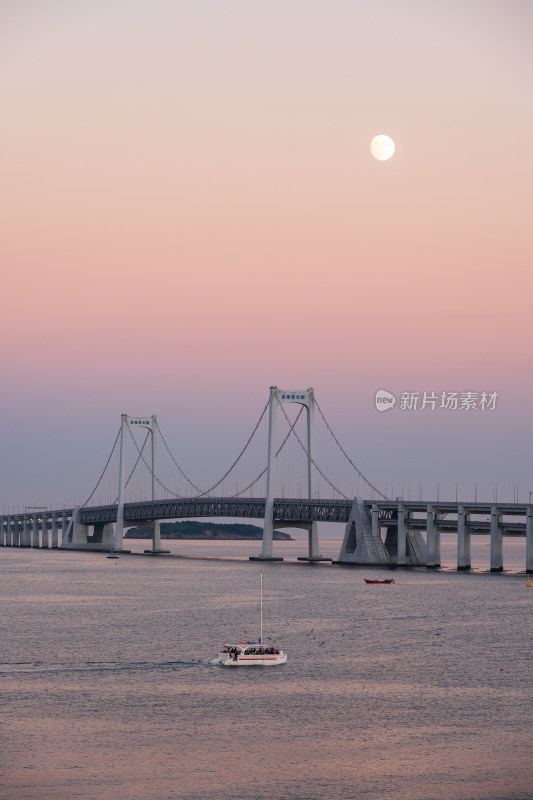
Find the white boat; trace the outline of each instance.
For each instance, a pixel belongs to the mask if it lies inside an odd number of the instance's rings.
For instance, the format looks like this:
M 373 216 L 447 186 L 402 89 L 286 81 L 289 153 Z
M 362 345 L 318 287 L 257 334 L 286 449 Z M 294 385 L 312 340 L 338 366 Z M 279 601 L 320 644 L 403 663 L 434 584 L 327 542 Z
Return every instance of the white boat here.
M 260 635 L 258 641 L 234 642 L 224 644 L 223 649 L 211 663 L 223 666 L 275 666 L 287 663 L 287 655 L 276 647 L 263 645 L 263 604 L 262 600 L 263 594 L 263 575 L 261 571 L 260 580 Z

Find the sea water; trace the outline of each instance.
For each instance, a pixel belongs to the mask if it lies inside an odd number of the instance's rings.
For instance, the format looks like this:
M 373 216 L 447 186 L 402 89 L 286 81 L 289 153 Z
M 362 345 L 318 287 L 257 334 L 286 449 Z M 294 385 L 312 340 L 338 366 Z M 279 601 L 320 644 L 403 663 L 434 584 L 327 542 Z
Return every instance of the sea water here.
M 504 574 L 490 574 L 486 536 L 473 542 L 474 575 L 453 570 L 455 544 L 442 547 L 446 570 L 400 569 L 393 572 L 297 562 L 296 555 L 305 555 L 305 541 L 274 543 L 275 552 L 287 559 L 281 564 L 247 561 L 260 550 L 257 542 L 171 542 L 171 550 L 188 558 L 129 555 L 113 561 L 104 554 L 1 548 L 0 679 L 2 702 L 0 741 L 1 800 L 140 800 L 240 798 L 295 800 L 371 798 L 378 800 L 522 800 L 533 797 L 531 738 L 531 611 L 533 588 L 526 588 L 523 540 L 506 544 Z M 257 637 L 259 630 L 259 570 L 264 574 L 264 638 L 288 652 L 288 664 L 277 668 L 229 669 L 209 664 L 225 641 Z M 394 585 L 366 585 L 363 578 L 382 576 L 395 576 Z M 322 543 L 333 557 L 338 556 L 340 541 Z M 139 541 L 126 544 L 139 552 L 149 545 Z

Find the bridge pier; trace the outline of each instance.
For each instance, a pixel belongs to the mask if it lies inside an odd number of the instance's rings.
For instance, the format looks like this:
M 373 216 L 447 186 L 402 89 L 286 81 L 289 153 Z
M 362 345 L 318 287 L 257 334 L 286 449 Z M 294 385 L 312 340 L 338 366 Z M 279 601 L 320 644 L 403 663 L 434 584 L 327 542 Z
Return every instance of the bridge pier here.
M 66 540 L 68 527 L 68 519 L 67 515 L 64 510 L 62 515 L 61 532 L 61 547 L 63 547 Z
M 469 515 L 467 515 L 464 508 L 461 504 L 458 508 L 458 515 L 457 524 L 458 528 L 457 549 L 457 570 L 467 570 L 471 569 L 471 537 L 468 528 Z
M 89 532 L 90 525 L 80 522 L 80 507 L 77 506 L 73 509 L 70 521 L 66 526 L 66 515 L 63 511 L 63 520 L 62 524 L 64 531 L 62 537 L 61 548 L 70 549 L 103 551 L 112 550 L 115 540 L 115 531 L 112 523 L 107 522 L 94 523 L 92 535 Z
M 370 512 L 361 499 L 355 498 L 346 525 L 344 538 L 338 560 L 333 563 L 360 565 L 387 565 L 391 563 L 392 559 L 383 542 L 380 535 L 379 512 L 379 506 L 374 503 Z
M 428 505 L 427 508 L 426 531 L 426 566 L 429 568 L 436 568 L 440 567 L 440 531 L 436 530 L 435 519 L 435 512 L 432 505 Z M 437 550 L 439 550 L 439 554 L 437 556 Z
M 160 529 L 160 520 L 157 519 L 152 521 L 142 521 L 142 525 L 145 527 L 152 528 L 152 549 L 143 551 L 146 554 L 153 554 L 151 555 L 171 553 L 170 550 L 163 549 L 161 544 Z
M 56 513 L 52 511 L 51 520 L 51 548 L 58 548 L 58 535 L 57 520 Z
M 407 541 L 405 519 L 405 510 L 403 504 L 399 503 L 398 507 L 397 540 L 397 555 L 396 562 L 398 566 L 402 566 L 406 564 L 406 557 Z
M 37 515 L 34 511 L 32 521 L 32 542 L 31 546 L 35 548 L 39 548 L 39 533 L 37 523 Z
M 22 547 L 31 547 L 30 535 L 28 515 L 25 512 L 23 521 L 22 542 Z
M 74 549 L 87 547 L 87 526 L 80 523 L 79 518 L 80 507 L 76 506 L 72 512 L 72 516 L 67 529 L 66 534 L 63 538 L 61 546 L 63 548 Z
M 497 505 L 492 505 L 491 510 L 490 547 L 490 568 L 491 572 L 499 572 L 503 570 L 503 540 L 501 528 L 501 513 L 499 515 Z
M 44 549 L 48 549 L 49 547 L 48 522 L 47 521 L 46 515 L 43 514 L 42 520 L 41 541 L 41 547 Z
M 526 515 L 526 572 L 533 572 L 533 506 L 530 505 L 527 510 Z

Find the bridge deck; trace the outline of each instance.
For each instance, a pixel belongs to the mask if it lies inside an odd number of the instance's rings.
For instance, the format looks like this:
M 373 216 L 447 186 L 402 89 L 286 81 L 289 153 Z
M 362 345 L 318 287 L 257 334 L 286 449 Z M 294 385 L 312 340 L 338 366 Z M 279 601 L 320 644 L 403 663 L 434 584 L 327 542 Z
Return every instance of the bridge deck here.
M 379 527 L 395 527 L 400 504 L 406 513 L 406 527 L 425 531 L 428 506 L 436 513 L 434 528 L 441 532 L 457 533 L 457 516 L 460 506 L 468 516 L 466 528 L 470 534 L 490 534 L 490 519 L 478 519 L 484 516 L 489 518 L 495 505 L 501 518 L 500 527 L 503 534 L 510 536 L 524 536 L 526 532 L 526 522 L 518 521 L 515 517 L 526 517 L 530 504 L 486 503 L 369 500 L 364 502 L 369 511 L 374 505 L 379 509 Z M 213 517 L 264 519 L 265 509 L 265 498 L 245 498 L 206 497 L 126 503 L 124 507 L 124 522 L 126 526 L 141 525 L 154 519 L 215 518 Z M 352 500 L 306 500 L 290 498 L 279 498 L 274 501 L 274 523 L 303 524 L 314 522 L 326 522 L 347 523 L 352 507 Z M 79 512 L 79 522 L 85 525 L 115 523 L 117 518 L 117 505 L 82 507 Z M 43 515 L 48 524 L 51 519 L 71 518 L 74 509 L 60 509 L 35 511 L 38 529 L 42 527 Z M 25 516 L 27 522 L 33 522 L 33 514 L 14 514 L 8 516 L 12 523 L 22 526 Z

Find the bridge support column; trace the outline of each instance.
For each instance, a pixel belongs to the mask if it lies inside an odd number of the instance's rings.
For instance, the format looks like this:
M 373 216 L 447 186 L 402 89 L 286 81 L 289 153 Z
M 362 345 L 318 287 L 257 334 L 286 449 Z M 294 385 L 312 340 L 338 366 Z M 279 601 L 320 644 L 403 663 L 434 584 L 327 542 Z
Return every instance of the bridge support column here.
M 153 552 L 158 552 L 162 550 L 161 544 L 160 531 L 160 520 L 154 520 L 153 543 L 152 548 Z
M 426 568 L 434 568 L 441 565 L 437 563 L 436 554 L 436 538 L 435 513 L 432 505 L 428 505 L 427 508 L 426 535 Z
M 315 493 L 314 468 L 315 448 L 314 435 L 315 421 L 314 423 L 315 409 L 314 392 L 312 388 L 307 389 L 308 398 L 307 413 L 307 457 L 308 499 L 313 499 Z M 309 530 L 308 537 L 308 549 L 309 559 L 320 559 L 317 522 L 313 521 Z
M 528 506 L 526 514 L 526 570 L 528 573 L 533 572 L 533 506 Z
M 467 526 L 469 515 L 467 515 L 462 504 L 458 508 L 458 514 L 457 525 L 458 529 L 457 552 L 457 570 L 469 570 L 471 567 L 471 538 Z
M 318 530 L 316 522 L 312 522 L 309 529 L 308 534 L 308 549 L 309 559 L 314 560 L 322 558 L 319 552 Z
M 22 547 L 31 547 L 30 533 L 28 515 L 24 514 L 23 526 L 22 539 Z
M 19 518 L 15 518 L 14 535 L 13 546 L 20 547 L 21 545 L 21 529 L 20 522 Z
M 346 526 L 344 538 L 338 560 L 334 562 L 339 564 L 382 565 L 387 565 L 391 563 L 392 559 L 380 536 L 379 516 L 380 512 L 379 504 L 374 503 L 370 512 L 363 500 L 355 497 Z
M 160 520 L 145 521 L 144 524 L 145 526 L 152 529 L 152 548 L 149 550 L 144 550 L 144 554 L 166 554 L 170 553 L 170 550 L 166 550 L 162 548 L 161 544 L 160 531 Z
M 273 517 L 274 509 L 274 465 L 276 453 L 276 434 L 277 428 L 276 424 L 277 398 L 277 387 L 270 387 L 269 414 L 268 443 L 268 459 L 264 525 L 261 556 L 262 559 L 271 559 L 273 554 L 272 552 L 273 544 L 273 529 L 274 521 Z
M 123 546 L 124 510 L 125 474 L 126 439 L 127 433 L 127 415 L 122 413 L 121 418 L 120 453 L 119 472 L 119 488 L 117 510 L 117 519 L 115 527 L 114 546 L 114 550 L 122 550 Z
M 5 546 L 4 529 L 4 517 L 0 515 L 0 546 Z
M 374 503 L 371 510 L 371 527 L 372 537 L 375 542 L 380 538 L 379 513 L 379 507 Z
M 58 537 L 57 518 L 55 513 L 52 513 L 51 522 L 51 548 L 58 548 Z
M 73 509 L 70 521 L 63 535 L 62 540 L 61 547 L 68 549 L 88 549 L 87 533 L 88 529 L 87 527 L 79 522 L 79 517 L 80 507 L 77 506 Z
M 157 496 L 157 465 L 158 461 L 157 454 L 157 436 L 158 428 L 155 414 L 152 418 L 151 454 L 152 458 L 152 500 L 155 501 Z M 152 553 L 161 553 L 163 552 L 161 544 L 160 531 L 160 520 L 154 518 L 153 526 L 152 549 Z
M 33 521 L 32 528 L 32 542 L 31 546 L 38 548 L 39 546 L 39 533 L 37 525 L 37 515 L 34 511 L 32 521 Z
M 503 570 L 503 538 L 500 524 L 501 520 L 501 514 L 499 514 L 497 506 L 493 505 L 491 509 L 491 524 L 490 559 L 490 568 L 491 572 L 499 572 Z
M 62 515 L 61 530 L 61 547 L 65 546 L 67 534 L 68 524 L 68 519 L 64 510 Z
M 398 508 L 397 542 L 397 556 L 396 563 L 399 565 L 406 565 L 406 547 L 407 541 L 405 519 L 405 510 L 403 504 L 399 503 Z
M 42 548 L 47 549 L 49 548 L 48 523 L 47 518 L 43 513 L 42 520 L 41 545 Z
M 441 568 L 441 531 L 437 526 L 441 516 L 437 511 L 435 514 L 435 566 Z

